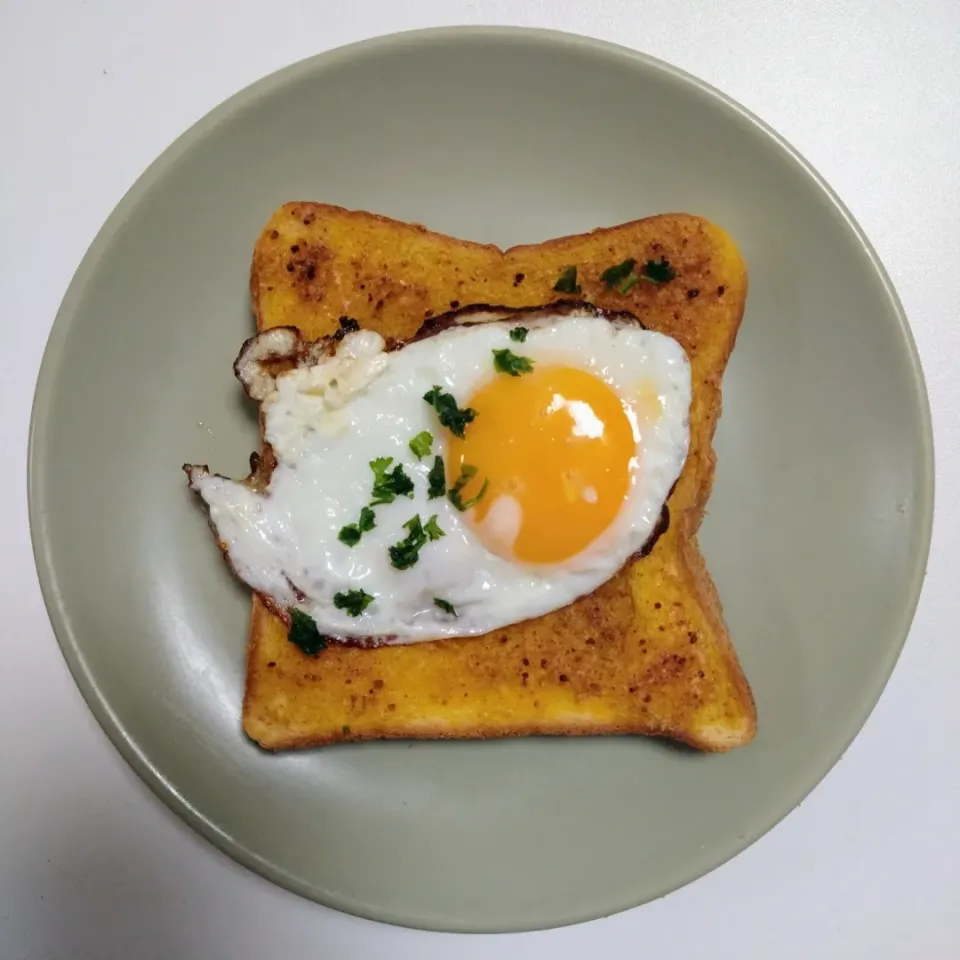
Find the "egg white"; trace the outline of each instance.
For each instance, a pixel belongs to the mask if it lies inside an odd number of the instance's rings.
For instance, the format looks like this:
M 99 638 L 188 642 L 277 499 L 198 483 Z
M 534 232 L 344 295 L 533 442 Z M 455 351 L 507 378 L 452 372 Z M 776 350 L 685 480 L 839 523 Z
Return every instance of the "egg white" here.
M 446 637 L 479 635 L 562 607 L 606 582 L 649 539 L 689 451 L 690 366 L 682 347 L 672 338 L 628 323 L 592 315 L 542 315 L 525 320 L 522 314 L 499 321 L 451 328 L 388 353 L 381 337 L 370 330 L 347 334 L 334 356 L 283 373 L 261 405 L 266 438 L 278 460 L 265 493 L 201 470 L 191 475 L 191 485 L 207 504 L 211 521 L 238 577 L 282 607 L 296 607 L 313 617 L 321 633 L 348 638 L 374 638 L 387 643 L 408 643 Z M 460 405 L 495 375 L 491 351 L 505 346 L 541 364 L 567 364 L 591 372 L 615 389 L 633 426 L 637 448 L 628 495 L 612 526 L 578 555 L 560 564 L 531 566 L 487 551 L 447 497 L 427 499 L 427 475 L 435 454 L 444 455 L 447 434 L 422 396 L 436 384 L 453 394 Z M 370 502 L 373 477 L 369 462 L 388 455 L 401 464 L 415 483 L 414 496 L 376 507 L 376 525 L 351 549 L 337 535 Z M 407 534 L 402 525 L 417 513 L 424 524 L 434 514 L 445 536 L 424 546 L 414 567 L 402 571 L 392 567 L 387 549 Z M 376 599 L 356 618 L 333 605 L 334 593 L 361 588 Z M 432 455 L 418 462 L 408 442 L 424 429 L 434 436 Z M 529 328 L 525 343 L 511 342 L 508 332 L 519 323 Z M 455 606 L 456 617 L 436 607 L 437 598 Z

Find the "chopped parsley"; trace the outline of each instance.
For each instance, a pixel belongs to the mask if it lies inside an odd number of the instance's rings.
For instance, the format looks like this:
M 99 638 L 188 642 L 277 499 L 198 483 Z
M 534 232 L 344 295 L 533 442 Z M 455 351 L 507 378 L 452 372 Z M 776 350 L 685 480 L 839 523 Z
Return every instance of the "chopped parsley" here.
M 345 525 L 340 531 L 338 535 L 338 539 L 349 547 L 355 546 L 360 540 L 362 533 L 367 532 L 375 527 L 375 513 L 369 506 L 365 506 L 361 510 L 358 522 L 354 524 Z
M 288 632 L 288 640 L 300 648 L 302 652 L 309 656 L 314 656 L 327 647 L 327 638 L 320 633 L 316 624 L 312 617 L 295 608 L 290 608 L 290 624 Z
M 477 467 L 465 463 L 461 468 L 461 473 L 454 485 L 449 492 L 449 499 L 458 510 L 462 512 L 467 510 L 476 505 L 485 494 L 489 484 L 489 479 L 484 479 L 481 489 L 476 496 L 465 501 L 461 498 L 461 492 L 466 485 L 477 474 Z
M 657 284 L 668 282 L 676 276 L 676 272 L 667 259 L 662 257 L 658 260 L 647 260 L 643 265 L 639 273 L 635 272 L 636 260 L 630 258 L 615 266 L 608 268 L 601 276 L 608 290 L 615 288 L 619 294 L 626 294 L 641 280 Z
M 351 730 L 350 726 L 346 724 L 345 723 L 342 727 L 342 733 L 346 735 L 350 734 Z
M 668 282 L 676 277 L 676 271 L 670 264 L 666 258 L 662 257 L 658 260 L 647 260 L 644 264 L 641 270 L 641 278 L 647 281 L 658 284 Z
M 423 431 L 418 434 L 408 443 L 411 450 L 418 459 L 422 459 L 430 454 L 433 440 L 432 434 L 428 431 Z
M 401 541 L 389 547 L 389 553 L 392 565 L 399 570 L 407 569 L 412 566 L 418 561 L 420 550 L 429 541 L 433 541 L 445 536 L 445 532 L 438 525 L 436 515 L 432 515 L 424 526 L 418 513 L 403 525 L 408 532 L 407 536 Z
M 434 499 L 438 497 L 442 497 L 446 491 L 446 480 L 444 463 L 442 457 L 438 455 L 435 456 L 433 465 L 428 474 L 428 499 Z
M 601 279 L 608 289 L 612 289 L 626 280 L 633 270 L 637 260 L 629 258 L 619 264 L 606 269 L 601 275 Z
M 447 601 L 440 598 L 434 598 L 433 602 L 435 606 L 444 612 L 455 617 L 458 615 L 454 606 Z
M 418 513 L 403 525 L 408 532 L 407 536 L 402 540 L 388 548 L 392 566 L 401 570 L 407 569 L 416 564 L 419 558 L 419 552 L 431 537 L 425 531 Z M 431 522 L 435 525 L 435 517 L 431 517 Z
M 425 394 L 423 399 L 435 408 L 440 424 L 447 428 L 456 436 L 460 438 L 464 437 L 464 428 L 476 417 L 476 411 L 471 408 L 459 408 L 454 397 L 450 394 L 443 391 L 439 385 L 435 385 L 432 389 Z
M 522 326 L 518 326 L 511 329 L 509 336 L 512 341 L 523 343 L 526 339 L 528 332 L 528 328 Z
M 374 480 L 371 505 L 391 503 L 398 496 L 413 497 L 414 483 L 404 471 L 401 464 L 397 464 L 391 472 L 387 471 L 393 461 L 393 457 L 384 457 L 373 460 L 369 464 L 374 474 Z
M 344 610 L 352 617 L 358 617 L 375 598 L 361 589 L 355 589 L 344 592 L 339 592 L 334 595 L 333 600 L 334 606 L 338 609 Z
M 529 373 L 533 371 L 534 363 L 529 358 L 516 355 L 510 349 L 493 349 L 494 366 L 497 371 L 516 377 L 524 373 Z
M 553 289 L 558 292 L 573 294 L 581 294 L 581 287 L 577 282 L 577 266 L 572 265 L 564 268 L 561 272 L 558 279 L 555 284 Z
M 349 524 L 341 528 L 338 535 L 338 539 L 348 547 L 353 547 L 361 540 L 361 533 L 357 524 Z

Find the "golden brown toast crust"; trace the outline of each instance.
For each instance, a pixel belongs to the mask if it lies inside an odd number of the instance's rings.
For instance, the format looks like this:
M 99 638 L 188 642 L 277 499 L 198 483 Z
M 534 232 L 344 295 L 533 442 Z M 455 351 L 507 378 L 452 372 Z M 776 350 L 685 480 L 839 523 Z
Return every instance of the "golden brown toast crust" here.
M 311 203 L 292 203 L 275 212 L 254 248 L 250 291 L 259 329 L 291 324 L 312 340 L 334 332 L 339 316 L 348 315 L 387 336 L 407 340 L 430 318 L 475 302 L 525 308 L 563 298 L 552 289 L 562 268 L 575 263 L 583 298 L 607 309 L 631 311 L 647 326 L 677 338 L 692 361 L 691 453 L 668 503 L 671 523 L 648 557 L 631 564 L 597 591 L 556 612 L 478 638 L 369 649 L 332 646 L 313 659 L 288 642 L 284 624 L 254 597 L 243 713 L 245 733 L 266 749 L 284 749 L 348 740 L 400 737 L 482 738 L 536 734 L 640 733 L 667 736 L 706 750 L 724 750 L 751 740 L 757 727 L 754 703 L 723 624 L 720 603 L 694 537 L 711 488 L 714 466 L 712 438 L 720 410 L 720 381 L 742 317 L 747 285 L 746 269 L 729 235 L 701 218 L 674 213 L 511 250 L 461 241 L 371 214 Z M 666 256 L 678 273 L 668 284 L 637 283 L 626 295 L 607 290 L 599 278 L 603 270 L 631 256 L 641 263 Z

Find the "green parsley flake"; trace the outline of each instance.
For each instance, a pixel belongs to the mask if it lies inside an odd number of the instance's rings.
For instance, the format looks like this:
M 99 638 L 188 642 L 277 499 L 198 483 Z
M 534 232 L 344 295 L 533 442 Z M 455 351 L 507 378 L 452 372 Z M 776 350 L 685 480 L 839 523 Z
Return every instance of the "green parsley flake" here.
M 450 394 L 443 391 L 438 384 L 431 389 L 422 398 L 436 410 L 440 424 L 449 429 L 456 437 L 463 438 L 465 427 L 476 417 L 476 411 L 471 408 L 459 408 L 454 397 Z
M 601 275 L 601 279 L 608 289 L 612 289 L 625 280 L 631 273 L 637 261 L 632 258 L 628 258 L 621 263 L 611 267 L 604 271 Z
M 414 485 L 412 481 L 404 471 L 402 465 L 398 464 L 388 473 L 388 469 L 393 461 L 393 457 L 386 457 L 373 460 L 369 464 L 374 474 L 374 480 L 371 505 L 385 504 L 393 502 L 397 496 L 413 497 Z
M 408 532 L 407 536 L 401 541 L 389 547 L 388 550 L 392 566 L 401 570 L 407 569 L 416 564 L 419 558 L 419 552 L 429 539 L 436 539 L 425 531 L 418 513 L 403 525 Z M 437 531 L 435 515 L 428 524 L 432 522 Z M 439 535 L 443 535 L 442 530 Z
M 334 607 L 344 610 L 352 617 L 358 617 L 375 598 L 361 589 L 355 589 L 344 592 L 339 592 L 333 596 Z
M 459 511 L 464 512 L 477 504 L 485 494 L 489 485 L 489 480 L 485 478 L 478 494 L 466 501 L 462 500 L 461 492 L 466 485 L 477 473 L 477 467 L 465 463 L 461 468 L 461 473 L 448 495 L 450 500 Z
M 528 332 L 528 328 L 522 326 L 518 326 L 511 329 L 509 336 L 512 341 L 523 343 L 526 340 Z
M 433 499 L 444 496 L 446 490 L 446 480 L 444 463 L 442 457 L 438 455 L 435 457 L 433 465 L 428 475 L 428 499 Z
M 358 523 L 344 526 L 340 531 L 337 538 L 346 545 L 352 547 L 356 545 L 361 538 L 362 533 L 367 532 L 375 527 L 375 513 L 369 506 L 365 506 L 361 510 Z
M 434 605 L 444 612 L 457 618 L 458 615 L 454 606 L 447 601 L 440 598 L 433 598 Z
M 341 528 L 338 535 L 338 539 L 347 546 L 353 548 L 360 540 L 362 535 L 357 524 L 349 524 Z
M 572 265 L 564 268 L 560 274 L 558 279 L 553 288 L 555 291 L 570 294 L 581 294 L 581 287 L 577 282 L 577 266 Z
M 626 278 L 617 285 L 616 290 L 621 294 L 626 294 L 639 282 L 640 278 L 636 272 L 631 272 Z
M 413 438 L 409 443 L 410 448 L 419 461 L 430 454 L 433 440 L 432 434 L 428 431 L 422 431 Z
M 670 264 L 666 258 L 662 257 L 658 261 L 652 260 L 647 260 L 644 264 L 641 271 L 641 278 L 647 281 L 658 284 L 668 282 L 676 277 L 676 271 Z
M 428 536 L 429 540 L 433 541 L 445 536 L 445 532 L 440 528 L 437 522 L 437 515 L 432 515 L 424 527 L 424 530 Z
M 300 648 L 302 652 L 309 656 L 314 656 L 327 647 L 327 638 L 320 633 L 316 624 L 312 617 L 295 608 L 291 608 L 289 612 L 290 616 L 290 624 L 288 632 L 288 640 Z
M 497 371 L 516 377 L 524 373 L 529 373 L 533 371 L 534 363 L 531 359 L 517 355 L 508 349 L 494 349 L 492 353 L 494 358 L 494 366 Z

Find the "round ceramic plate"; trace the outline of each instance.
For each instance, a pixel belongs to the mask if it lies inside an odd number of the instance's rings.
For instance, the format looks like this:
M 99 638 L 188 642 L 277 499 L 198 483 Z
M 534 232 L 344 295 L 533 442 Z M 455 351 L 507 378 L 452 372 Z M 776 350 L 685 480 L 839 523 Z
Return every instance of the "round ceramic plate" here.
M 216 109 L 167 150 L 125 197 L 93 243 L 64 299 L 46 351 L 36 396 L 30 456 L 30 511 L 40 579 L 58 639 L 85 698 L 123 755 L 173 810 L 234 857 L 284 886 L 337 908 L 379 920 L 449 930 L 519 930 L 581 921 L 642 903 L 697 877 L 743 849 L 793 808 L 838 758 L 874 706 L 905 638 L 921 585 L 932 516 L 932 441 L 922 374 L 904 315 L 877 258 L 850 216 L 814 172 L 776 135 L 724 96 L 675 69 L 628 50 L 567 35 L 505 29 L 453 29 L 392 36 L 329 53 L 269 76 Z M 230 369 L 239 345 L 253 330 L 246 284 L 252 247 L 269 214 L 284 201 L 309 199 L 365 209 L 471 239 L 511 246 L 668 211 L 701 213 L 729 229 L 750 264 L 751 290 L 740 339 L 729 366 L 716 448 L 720 467 L 701 542 L 760 713 L 756 742 L 726 755 L 702 755 L 641 738 L 533 739 L 479 743 L 381 743 L 269 756 L 244 739 L 239 723 L 249 597 L 229 575 L 183 480 L 181 462 L 208 462 L 239 477 L 257 443 L 257 424 Z

